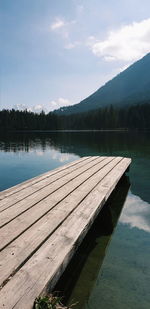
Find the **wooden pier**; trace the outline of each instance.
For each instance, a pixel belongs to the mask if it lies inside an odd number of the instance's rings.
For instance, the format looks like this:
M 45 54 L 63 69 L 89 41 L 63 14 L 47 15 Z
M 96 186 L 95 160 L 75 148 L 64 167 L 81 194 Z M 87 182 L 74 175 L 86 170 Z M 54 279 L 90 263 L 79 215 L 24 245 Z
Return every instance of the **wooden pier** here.
M 131 159 L 120 157 L 102 157 L 85 157 L 59 168 L 41 175 L 18 185 L 7 190 L 0 192 L 0 308 L 11 309 L 32 309 L 35 298 L 42 293 L 53 288 L 63 272 L 77 248 L 88 231 L 96 217 L 120 179 L 131 163 Z

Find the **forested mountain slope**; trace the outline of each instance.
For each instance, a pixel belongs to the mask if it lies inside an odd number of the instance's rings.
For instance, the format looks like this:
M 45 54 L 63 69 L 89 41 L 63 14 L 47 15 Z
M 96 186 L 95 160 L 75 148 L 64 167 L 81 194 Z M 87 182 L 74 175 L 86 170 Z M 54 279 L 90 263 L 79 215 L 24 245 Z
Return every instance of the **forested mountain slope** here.
M 60 114 L 68 114 L 84 112 L 108 106 L 112 104 L 112 105 L 120 107 L 136 104 L 146 103 L 150 101 L 150 52 L 147 55 L 138 61 L 133 64 L 125 70 L 119 74 L 100 88 L 94 93 L 79 103 L 72 106 L 60 108 L 59 110 L 55 111 L 55 113 Z

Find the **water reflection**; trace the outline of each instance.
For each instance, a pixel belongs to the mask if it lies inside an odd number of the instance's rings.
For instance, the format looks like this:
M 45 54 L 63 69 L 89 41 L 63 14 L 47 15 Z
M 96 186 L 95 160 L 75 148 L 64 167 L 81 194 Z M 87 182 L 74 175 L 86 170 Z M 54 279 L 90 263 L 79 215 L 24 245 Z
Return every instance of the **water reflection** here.
M 30 151 L 39 148 L 44 152 L 47 148 L 51 147 L 58 151 L 66 153 L 71 152 L 79 156 L 83 156 L 85 152 L 89 154 L 94 155 L 97 153 L 103 153 L 112 154 L 120 152 L 123 152 L 131 155 L 136 154 L 136 156 L 141 156 L 141 154 L 149 157 L 150 153 L 150 132 L 141 133 L 143 132 L 57 132 L 42 133 L 18 133 L 12 134 L 0 135 L 0 150 L 8 152 L 9 151 L 15 151 L 13 152 L 22 151 Z
M 131 229 L 128 224 L 123 224 L 120 222 L 117 227 L 111 241 L 102 267 L 97 274 L 96 280 L 87 302 L 79 309 L 96 309 L 100 308 L 111 309 L 121 309 L 119 308 L 128 309 L 126 308 L 135 309 L 149 309 L 150 299 L 149 287 L 150 275 L 150 258 L 149 233 L 141 229 L 135 227 Z M 124 209 L 122 213 L 123 215 Z
M 50 137 L 44 136 L 40 138 L 38 135 L 22 134 L 14 134 L 12 135 L 6 135 L 0 136 L 0 191 L 8 188 L 15 185 L 28 179 L 39 175 L 45 172 L 53 169 L 70 162 L 78 158 L 76 155 L 68 153 L 61 152 L 58 147 L 55 146 L 54 147 Z
M 132 193 L 138 196 L 143 200 L 150 203 L 149 183 L 150 181 L 150 132 L 57 132 L 59 133 L 53 132 L 46 133 L 30 133 L 26 134 L 22 133 L 10 134 L 0 136 L 0 161 L 6 166 L 8 164 L 8 160 L 12 161 L 11 166 L 15 163 L 15 173 L 21 173 L 17 155 L 19 154 L 21 159 L 23 153 L 25 162 L 21 162 L 22 166 L 26 165 L 26 173 L 16 181 L 16 176 L 14 179 L 14 184 L 32 177 L 56 167 L 60 165 L 64 162 L 69 162 L 79 157 L 93 155 L 109 155 L 131 157 L 132 159 L 132 163 L 130 173 L 130 177 L 132 185 L 131 190 Z M 2 153 L 14 153 L 14 157 L 6 156 L 2 155 Z M 28 157 L 33 164 L 34 168 L 30 167 Z M 13 185 L 13 178 L 9 185 Z M 5 186 L 1 186 L 1 190 L 5 188 Z M 32 170 L 27 174 L 28 169 Z M 1 178 L 0 180 L 0 186 L 1 184 Z
M 150 133 L 146 132 L 77 132 L 43 133 L 39 133 L 0 135 L 0 191 L 18 183 L 83 156 L 96 155 L 108 155 L 131 157 L 132 161 L 129 175 L 131 184 L 130 191 L 128 195 L 118 224 L 112 238 L 110 233 L 115 224 L 121 210 L 118 202 L 121 198 L 120 189 L 115 197 L 115 207 L 108 208 L 104 215 L 103 219 L 106 218 L 109 223 L 109 227 L 100 220 L 94 229 L 93 234 L 83 246 L 84 250 L 78 253 L 77 261 L 73 267 L 74 271 L 71 275 L 73 280 L 71 281 L 67 278 L 68 285 L 63 284 L 66 289 L 66 295 L 74 298 L 80 302 L 79 309 L 96 309 L 103 308 L 108 309 L 112 308 L 117 309 L 123 308 L 138 309 L 149 309 L 150 297 L 149 291 L 150 273 L 150 248 L 149 243 L 150 221 L 150 192 L 149 188 L 150 178 Z M 70 288 L 74 283 L 77 282 L 72 293 Z M 111 241 L 105 257 L 106 249 L 111 236 Z M 105 226 L 103 230 L 98 229 L 101 226 Z M 123 196 L 120 205 L 124 203 Z M 122 187 L 121 192 L 125 190 Z
M 126 202 L 124 206 L 124 210 L 120 218 L 120 222 L 126 224 L 128 224 L 131 228 L 135 227 L 139 229 L 141 229 L 147 232 L 150 232 L 150 204 L 147 204 L 149 203 L 143 201 L 142 199 L 137 196 L 134 195 L 130 192 L 127 198 Z
M 97 277 L 97 274 L 102 265 L 106 252 L 106 250 L 119 217 L 127 195 L 130 184 L 128 178 L 124 176 L 121 180 L 113 193 L 103 208 L 93 226 L 81 245 L 76 254 L 67 268 L 64 274 L 59 282 L 55 288 L 56 291 L 62 291 L 62 294 L 66 296 L 66 301 L 68 304 L 73 302 L 79 301 L 75 308 L 77 309 L 81 309 L 83 305 L 87 302 Z

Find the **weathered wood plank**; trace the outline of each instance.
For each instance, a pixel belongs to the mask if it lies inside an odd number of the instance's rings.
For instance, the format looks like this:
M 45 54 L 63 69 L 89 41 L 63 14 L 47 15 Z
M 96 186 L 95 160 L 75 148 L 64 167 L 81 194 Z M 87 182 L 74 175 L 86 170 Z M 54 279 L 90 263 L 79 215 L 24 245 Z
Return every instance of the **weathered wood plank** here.
M 45 198 L 66 184 L 70 181 L 74 179 L 78 176 L 83 173 L 87 170 L 92 167 L 99 162 L 101 162 L 106 157 L 100 157 L 102 158 L 97 158 L 94 160 L 90 159 L 85 165 L 85 163 L 78 166 L 78 168 L 74 168 L 71 172 L 64 175 L 55 182 L 56 181 L 53 181 L 48 184 L 43 187 L 43 186 L 36 191 L 20 200 L 10 207 L 7 208 L 1 212 L 0 221 L 0 227 L 1 227 L 8 222 L 20 214 L 33 206 L 44 199 Z M 6 204 L 2 206 L 6 207 L 8 205 Z M 32 185 L 33 190 L 34 189 L 34 185 Z M 13 199 L 12 195 L 10 199 Z M 52 179 L 53 180 L 53 176 Z
M 52 210 L 40 220 L 35 224 L 29 228 L 29 229 L 13 242 L 13 249 L 11 244 L 3 250 L 0 254 L 0 274 L 1 272 L 0 284 L 10 276 L 12 272 L 28 258 L 39 246 L 64 220 L 71 213 L 90 192 L 104 177 L 115 165 L 123 159 L 117 158 L 110 162 L 104 169 L 99 171 L 87 180 L 61 202 Z
M 90 156 L 81 158 L 80 159 L 64 165 L 48 172 L 44 173 L 39 176 L 37 176 L 33 178 L 23 182 L 23 183 L 18 184 L 12 187 L 2 191 L 1 193 L 0 191 L 0 200 L 4 199 L 9 196 L 12 195 L 13 195 L 18 192 L 27 187 L 30 187 L 32 183 L 33 184 L 37 183 L 44 179 L 60 172 L 62 172 L 62 170 L 64 170 L 76 165 L 81 162 L 86 160 L 90 158 Z
M 45 192 L 46 198 L 44 198 L 44 190 L 43 193 L 43 197 L 44 199 L 18 216 L 12 221 L 8 224 L 3 226 L 1 229 L 1 242 L 0 246 L 1 249 L 14 239 L 19 236 L 19 235 L 33 224 L 48 212 L 58 203 L 77 188 L 80 185 L 87 180 L 87 179 L 106 166 L 107 166 L 107 163 L 112 161 L 112 159 L 115 165 L 115 160 L 119 160 L 119 158 L 108 157 L 103 160 L 101 160 L 102 156 L 99 163 L 98 161 L 94 166 L 90 166 L 91 164 L 90 162 L 89 164 L 90 168 L 83 172 L 83 169 L 81 174 L 60 188 L 55 192 L 50 195 L 49 196 L 49 192 L 50 188 L 46 188 Z M 30 199 L 26 198 L 25 203 L 26 203 L 30 202 Z M 34 201 L 32 200 L 31 200 L 32 203 Z
M 94 219 L 110 194 L 130 163 L 131 161 L 127 159 L 123 159 L 111 170 L 85 198 L 69 217 L 68 217 L 56 231 L 38 250 L 3 288 L 0 293 L 0 307 L 9 309 L 13 308 L 18 309 L 31 309 L 36 296 L 40 294 L 43 289 L 48 283 L 50 278 L 51 278 L 50 286 L 53 286 L 68 263 L 76 248 L 79 244 L 90 227 Z
M 0 212 L 1 212 L 10 207 L 14 205 L 18 202 L 26 198 L 26 197 L 31 195 L 50 184 L 60 179 L 66 175 L 68 175 L 73 172 L 72 171 L 76 170 L 82 166 L 85 166 L 88 162 L 96 160 L 99 157 L 90 157 L 85 160 L 78 161 L 78 163 L 70 166 L 69 167 L 58 171 L 49 175 L 49 174 L 43 178 L 39 178 L 36 182 L 31 180 L 28 182 L 28 186 L 26 187 L 22 187 L 22 189 L 14 193 L 0 201 Z

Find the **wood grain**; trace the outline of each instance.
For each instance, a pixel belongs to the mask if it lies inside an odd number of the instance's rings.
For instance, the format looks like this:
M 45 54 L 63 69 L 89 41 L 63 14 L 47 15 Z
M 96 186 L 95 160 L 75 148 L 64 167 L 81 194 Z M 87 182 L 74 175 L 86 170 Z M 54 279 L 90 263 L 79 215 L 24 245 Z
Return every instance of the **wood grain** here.
M 65 182 L 63 186 L 56 189 L 57 190 L 47 196 L 48 191 L 45 187 L 45 193 L 46 197 L 35 205 L 19 215 L 1 229 L 1 248 L 4 247 L 0 254 L 0 271 L 1 275 L 0 284 L 4 284 L 0 291 L 0 308 L 14 309 L 31 309 L 35 298 L 42 292 L 54 287 L 70 260 L 79 245 L 103 206 L 120 179 L 127 169 L 131 162 L 131 159 L 119 157 L 101 157 L 94 158 L 95 164 L 91 161 L 87 162 L 82 159 L 85 164 L 86 168 L 79 167 L 81 173 L 79 175 L 76 170 L 72 170 L 73 178 Z M 8 208 L 9 210 L 17 208 L 17 202 L 15 206 Z M 60 181 L 59 178 L 55 184 Z M 13 196 L 13 188 L 11 192 Z

